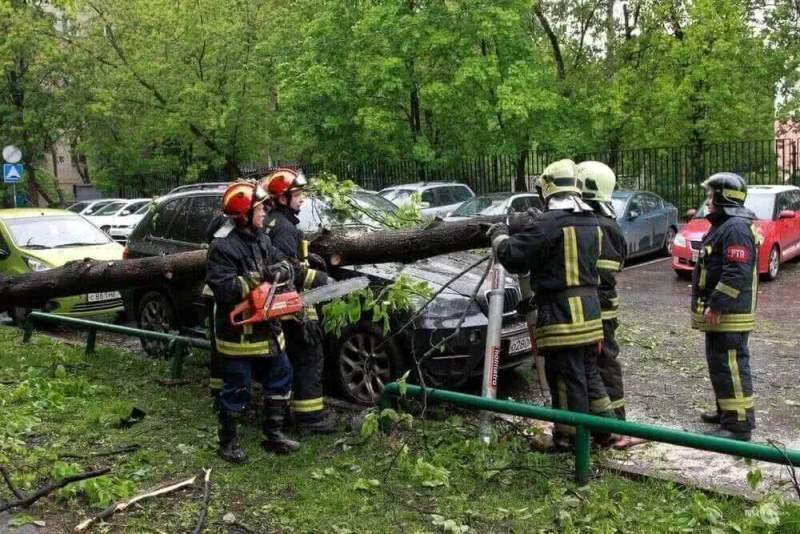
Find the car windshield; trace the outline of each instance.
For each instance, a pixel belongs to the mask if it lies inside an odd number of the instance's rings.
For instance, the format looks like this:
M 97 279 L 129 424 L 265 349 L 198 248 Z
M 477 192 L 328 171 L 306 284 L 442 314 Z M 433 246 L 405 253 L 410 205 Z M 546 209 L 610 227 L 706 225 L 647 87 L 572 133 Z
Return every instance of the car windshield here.
M 136 215 L 146 214 L 148 210 L 152 204 L 150 201 L 146 202 L 136 211 L 135 212 Z
M 380 191 L 379 195 L 384 198 L 396 204 L 401 203 L 408 201 L 410 196 L 416 192 L 418 192 L 412 189 L 393 189 L 389 190 Z
M 67 209 L 72 212 L 77 213 L 79 213 L 89 205 L 89 202 L 79 202 L 68 207 Z
M 453 216 L 468 217 L 479 215 L 489 216 L 490 215 L 500 215 L 505 214 L 506 210 L 507 196 L 481 196 L 470 199 L 459 206 L 452 214 Z
M 139 201 L 126 205 L 123 211 L 127 211 L 129 215 L 134 214 L 138 214 L 142 208 L 147 206 L 149 203 L 149 201 Z
M 627 197 L 621 198 L 623 197 L 612 197 L 612 204 L 614 211 L 618 216 L 622 215 L 627 201 Z
M 94 215 L 98 216 L 102 216 L 113 215 L 122 209 L 128 202 L 122 201 L 117 201 L 109 204 L 99 210 L 94 212 Z
M 362 191 L 356 191 L 348 195 L 351 204 L 347 214 L 334 212 L 326 203 L 317 198 L 312 198 L 303 204 L 299 216 L 301 229 L 308 231 L 316 231 L 321 225 L 330 226 L 347 226 L 352 225 L 379 228 L 383 227 L 386 216 L 397 212 L 398 207 L 379 195 Z
M 775 195 L 771 194 L 751 194 L 747 195 L 745 202 L 745 207 L 749 209 L 755 213 L 757 219 L 764 220 L 773 220 Z M 694 218 L 705 218 L 708 212 L 705 200 L 696 213 Z
M 49 248 L 66 248 L 74 246 L 103 245 L 110 242 L 110 238 L 85 219 L 75 216 L 46 216 L 38 217 L 6 219 L 5 223 L 15 244 L 22 248 L 38 249 Z

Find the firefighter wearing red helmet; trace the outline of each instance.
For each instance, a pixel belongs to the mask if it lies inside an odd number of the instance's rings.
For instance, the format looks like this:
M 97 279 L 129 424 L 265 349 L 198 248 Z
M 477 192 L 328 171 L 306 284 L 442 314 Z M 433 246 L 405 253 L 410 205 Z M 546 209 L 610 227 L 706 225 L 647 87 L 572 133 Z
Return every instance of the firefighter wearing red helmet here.
M 282 323 L 287 339 L 287 351 L 294 370 L 293 396 L 291 406 L 297 428 L 302 432 L 329 433 L 334 431 L 334 422 L 328 415 L 323 398 L 322 375 L 324 362 L 323 335 L 315 309 L 309 306 L 303 314 L 286 318 Z M 325 262 L 318 257 L 309 258 L 308 245 L 303 232 L 298 226 L 299 222 L 298 216 L 305 197 L 304 189 L 307 183 L 303 173 L 289 169 L 278 169 L 265 178 L 263 183 L 275 205 L 267 222 L 266 229 L 274 245 L 284 254 L 291 259 L 298 268 L 305 270 L 302 289 L 306 290 L 326 284 L 330 280 L 325 271 Z M 309 261 L 313 264 L 313 268 L 309 267 Z
M 231 326 L 228 314 L 263 280 L 294 280 L 294 270 L 284 255 L 272 245 L 267 235 L 261 230 L 266 216 L 265 205 L 269 200 L 267 193 L 254 182 L 239 181 L 230 185 L 224 193 L 222 203 L 223 212 L 228 216 L 228 222 L 216 232 L 209 248 L 206 282 L 214 297 L 214 322 L 213 327 L 216 351 L 221 359 L 222 383 L 215 400 L 219 419 L 219 454 L 227 461 L 242 462 L 247 459 L 237 437 L 237 422 L 251 401 L 250 385 L 254 378 L 263 385 L 263 446 L 265 450 L 287 454 L 300 446 L 282 433 L 283 421 L 291 395 L 292 381 L 292 369 L 285 351 L 284 336 L 279 322 L 266 322 L 240 327 Z

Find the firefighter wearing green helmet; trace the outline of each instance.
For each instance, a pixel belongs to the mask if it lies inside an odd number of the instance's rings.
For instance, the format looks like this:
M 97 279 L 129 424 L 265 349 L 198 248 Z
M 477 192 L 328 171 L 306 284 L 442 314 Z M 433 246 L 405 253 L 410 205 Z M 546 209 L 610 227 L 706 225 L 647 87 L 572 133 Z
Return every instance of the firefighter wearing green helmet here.
M 713 174 L 703 184 L 707 194 L 708 218 L 712 227 L 702 241 L 698 261 L 693 271 L 691 309 L 693 327 L 705 333 L 705 346 L 709 373 L 716 399 L 716 410 L 701 414 L 702 421 L 719 426 L 706 434 L 746 441 L 750 440 L 755 424 L 754 400 L 749 358 L 748 337 L 754 327 L 758 284 L 757 255 L 760 238 L 753 224 L 755 215 L 744 206 L 748 186 L 739 175 L 727 172 Z
M 545 211 L 542 215 L 518 227 L 509 221 L 511 228 L 504 224 L 494 225 L 489 234 L 496 257 L 511 273 L 530 273 L 538 312 L 535 329 L 537 347 L 544 356 L 546 374 L 553 407 L 613 417 L 610 401 L 596 367 L 597 353 L 603 337 L 597 268 L 602 236 L 598 221 L 591 207 L 581 200 L 581 189 L 576 173 L 575 163 L 570 160 L 561 160 L 547 166 L 537 184 Z M 558 424 L 554 426 L 553 441 L 557 448 L 569 447 L 573 442 L 574 428 Z

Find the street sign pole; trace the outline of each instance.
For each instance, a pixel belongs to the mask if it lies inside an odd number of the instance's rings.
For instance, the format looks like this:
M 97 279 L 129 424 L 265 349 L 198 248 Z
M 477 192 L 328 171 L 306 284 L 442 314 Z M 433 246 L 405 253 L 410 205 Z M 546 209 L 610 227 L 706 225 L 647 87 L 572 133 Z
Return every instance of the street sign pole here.
M 16 184 L 12 182 L 13 207 L 16 208 L 17 208 L 17 201 L 16 188 Z
M 16 183 L 21 180 L 23 168 L 21 164 L 17 168 L 16 166 L 22 158 L 22 152 L 16 147 L 12 145 L 8 145 L 2 149 L 2 155 L 5 162 L 11 165 L 4 165 L 3 168 L 4 173 L 3 178 L 4 183 L 10 183 L 12 187 L 13 207 L 16 208 L 17 204 Z M 7 171 L 8 167 L 12 167 Z

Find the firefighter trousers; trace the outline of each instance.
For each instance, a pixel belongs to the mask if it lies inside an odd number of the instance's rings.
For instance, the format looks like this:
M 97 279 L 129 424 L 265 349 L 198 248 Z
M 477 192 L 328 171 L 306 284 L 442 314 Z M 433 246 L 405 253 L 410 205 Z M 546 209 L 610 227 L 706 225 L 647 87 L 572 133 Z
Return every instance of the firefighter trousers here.
M 710 377 L 716 398 L 717 409 L 720 414 L 721 426 L 735 432 L 752 431 L 755 427 L 755 419 L 754 400 L 750 368 L 748 342 L 749 332 L 707 332 L 705 345 Z
M 265 399 L 288 400 L 291 394 L 292 380 L 292 368 L 285 352 L 281 351 L 277 355 L 266 356 L 232 357 L 222 356 L 220 360 L 222 375 L 222 386 L 216 398 L 217 409 L 228 414 L 237 414 L 243 412 L 251 402 L 251 384 L 254 379 L 261 383 Z
M 615 412 L 617 419 L 626 420 L 622 368 L 618 358 L 620 351 L 616 338 L 616 333 L 619 323 L 617 318 L 603 320 L 604 339 L 602 347 L 598 356 L 597 364 L 599 372 L 611 402 L 611 409 Z
M 320 421 L 326 417 L 326 413 L 323 394 L 322 378 L 324 362 L 324 353 L 322 343 L 322 332 L 318 321 L 307 320 L 303 323 L 291 320 L 282 322 L 287 342 L 287 350 L 293 370 L 293 397 L 290 404 L 294 417 L 295 422 L 300 424 Z
M 553 407 L 567 410 L 611 417 L 615 416 L 610 408 L 610 400 L 597 368 L 598 344 L 566 348 L 554 348 L 543 351 L 545 358 L 545 369 Z M 574 433 L 574 427 L 555 423 L 553 434 L 554 441 L 572 440 Z

